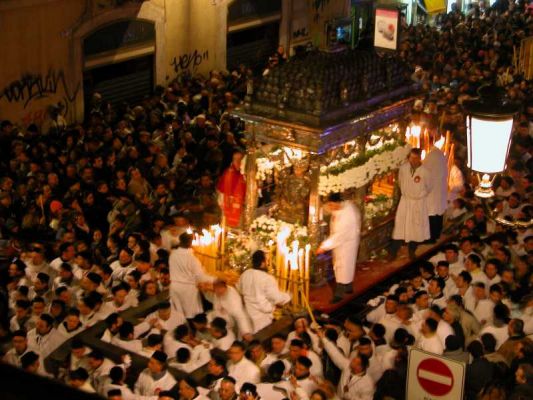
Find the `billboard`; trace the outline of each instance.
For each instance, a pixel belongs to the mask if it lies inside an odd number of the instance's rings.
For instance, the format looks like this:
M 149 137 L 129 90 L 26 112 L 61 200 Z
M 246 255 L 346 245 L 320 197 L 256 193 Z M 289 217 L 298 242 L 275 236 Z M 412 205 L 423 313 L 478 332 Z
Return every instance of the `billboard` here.
M 400 12 L 398 9 L 386 8 L 381 8 L 377 7 L 375 13 L 374 47 L 378 50 L 383 50 L 396 51 L 398 47 L 398 43 L 400 22 Z

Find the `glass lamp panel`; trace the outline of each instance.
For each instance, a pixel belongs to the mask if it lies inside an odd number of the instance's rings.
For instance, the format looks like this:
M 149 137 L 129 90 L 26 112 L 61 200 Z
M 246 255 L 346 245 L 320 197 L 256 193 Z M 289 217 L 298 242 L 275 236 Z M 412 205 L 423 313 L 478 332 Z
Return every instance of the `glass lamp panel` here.
M 468 144 L 472 147 L 469 150 L 469 167 L 474 171 L 486 173 L 497 173 L 503 171 L 505 167 L 509 144 L 513 123 L 513 117 L 506 120 L 486 120 L 477 118 L 472 115 L 470 123 L 470 131 L 468 135 Z

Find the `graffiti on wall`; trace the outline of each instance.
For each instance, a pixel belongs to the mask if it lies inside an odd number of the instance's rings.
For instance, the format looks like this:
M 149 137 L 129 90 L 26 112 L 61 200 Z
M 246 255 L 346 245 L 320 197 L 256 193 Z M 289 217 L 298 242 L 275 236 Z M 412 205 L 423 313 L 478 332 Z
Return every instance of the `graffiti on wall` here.
M 174 69 L 175 72 L 178 73 L 186 71 L 194 71 L 205 61 L 209 59 L 209 55 L 208 50 L 203 52 L 196 50 L 192 52 L 183 54 L 177 57 L 174 57 L 170 64 Z
M 46 75 L 38 74 L 25 74 L 19 79 L 13 81 L 0 90 L 0 101 L 5 100 L 10 103 L 23 103 L 23 108 L 27 108 L 32 100 L 40 99 L 56 95 L 61 92 L 64 94 L 64 101 L 67 105 L 75 101 L 81 87 L 81 82 L 73 87 L 70 86 L 66 79 L 64 72 L 61 70 L 50 69 Z
M 309 31 L 308 33 L 307 27 L 304 27 L 293 31 L 292 34 L 292 38 L 294 39 L 305 38 L 309 36 Z
M 51 68 L 46 74 L 23 74 L 20 78 L 9 83 L 3 87 L 0 86 L 0 105 L 3 101 L 12 104 L 18 104 L 21 108 L 21 121 L 25 127 L 31 123 L 40 124 L 47 118 L 47 109 L 50 104 L 46 104 L 43 108 L 43 103 L 32 104 L 40 100 L 53 97 L 54 102 L 60 100 L 64 107 L 64 113 L 67 114 L 70 108 L 76 99 L 81 89 L 81 82 L 74 86 L 68 82 L 63 71 Z

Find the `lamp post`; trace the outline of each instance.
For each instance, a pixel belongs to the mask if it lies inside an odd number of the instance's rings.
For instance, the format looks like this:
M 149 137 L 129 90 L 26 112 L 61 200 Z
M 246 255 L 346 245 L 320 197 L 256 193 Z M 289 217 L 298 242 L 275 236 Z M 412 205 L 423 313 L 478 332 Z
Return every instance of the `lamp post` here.
M 504 171 L 510 146 L 514 117 L 519 109 L 518 105 L 510 102 L 505 98 L 503 89 L 493 86 L 485 86 L 478 89 L 479 98 L 475 100 L 464 101 L 463 106 L 467 114 L 467 133 L 468 167 L 482 176 L 475 193 L 478 197 L 487 198 L 494 196 L 494 192 L 492 188 L 492 183 L 495 175 Z

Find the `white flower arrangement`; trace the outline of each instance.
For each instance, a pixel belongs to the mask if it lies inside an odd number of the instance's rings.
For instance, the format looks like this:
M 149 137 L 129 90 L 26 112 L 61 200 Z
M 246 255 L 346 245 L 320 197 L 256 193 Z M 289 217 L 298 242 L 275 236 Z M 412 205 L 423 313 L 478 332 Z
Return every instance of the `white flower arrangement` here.
M 380 153 L 372 157 L 363 165 L 347 169 L 339 174 L 335 175 L 331 174 L 324 174 L 327 170 L 331 168 L 332 164 L 320 170 L 324 172 L 320 175 L 319 190 L 320 195 L 326 195 L 332 192 L 342 192 L 351 188 L 359 188 L 372 181 L 376 176 L 397 168 L 404 162 L 410 149 L 410 145 L 396 147 L 394 150 Z
M 279 171 L 287 167 L 292 166 L 295 162 L 300 160 L 307 156 L 307 152 L 301 150 L 287 147 L 277 149 L 265 156 L 256 158 L 257 171 L 256 176 L 257 181 L 263 181 L 269 176 L 273 174 L 275 170 Z
M 227 236 L 226 245 L 226 254 L 229 264 L 233 270 L 242 271 L 251 265 L 251 256 L 259 247 L 252 237 L 241 233 L 237 234 L 229 232 Z
M 270 246 L 275 245 L 278 235 L 281 231 L 285 231 L 289 232 L 287 243 L 291 243 L 295 240 L 299 241 L 301 247 L 310 242 L 307 227 L 289 223 L 263 215 L 254 220 L 251 225 L 249 232 L 235 233 L 228 233 L 226 244 L 226 254 L 229 264 L 233 270 L 242 271 L 250 266 L 251 262 L 251 256 L 256 250 L 261 249 L 265 250 Z
M 272 160 L 267 157 L 261 157 L 256 159 L 257 169 L 256 176 L 256 180 L 263 181 L 276 170 L 281 170 L 282 166 L 281 162 L 276 160 Z
M 269 241 L 276 242 L 279 232 L 284 231 L 289 231 L 289 236 L 288 243 L 294 240 L 298 240 L 301 243 L 308 243 L 309 239 L 308 234 L 307 227 L 296 224 L 291 224 L 284 221 L 269 217 L 266 215 L 262 215 L 253 221 L 250 227 L 250 231 L 252 236 L 265 247 L 268 245 Z
M 385 195 L 381 195 L 377 196 L 368 196 L 365 199 L 364 210 L 365 220 L 370 220 L 374 218 L 384 217 L 389 214 L 393 206 L 393 198 Z

